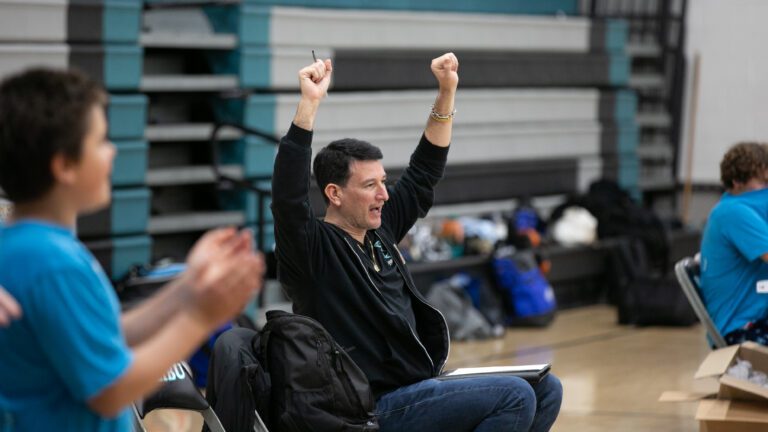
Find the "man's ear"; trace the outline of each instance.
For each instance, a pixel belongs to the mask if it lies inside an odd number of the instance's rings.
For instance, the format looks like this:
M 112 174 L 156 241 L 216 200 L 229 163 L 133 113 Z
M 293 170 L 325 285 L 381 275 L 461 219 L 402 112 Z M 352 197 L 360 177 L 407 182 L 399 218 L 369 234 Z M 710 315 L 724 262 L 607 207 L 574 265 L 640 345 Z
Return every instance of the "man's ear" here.
M 62 153 L 59 152 L 54 155 L 51 160 L 50 167 L 53 178 L 56 182 L 64 184 L 72 184 L 76 179 L 76 172 L 75 168 L 77 163 L 66 156 Z
M 330 183 L 325 187 L 323 192 L 328 199 L 330 205 L 340 206 L 341 202 L 341 197 L 343 194 L 341 187 L 336 184 Z

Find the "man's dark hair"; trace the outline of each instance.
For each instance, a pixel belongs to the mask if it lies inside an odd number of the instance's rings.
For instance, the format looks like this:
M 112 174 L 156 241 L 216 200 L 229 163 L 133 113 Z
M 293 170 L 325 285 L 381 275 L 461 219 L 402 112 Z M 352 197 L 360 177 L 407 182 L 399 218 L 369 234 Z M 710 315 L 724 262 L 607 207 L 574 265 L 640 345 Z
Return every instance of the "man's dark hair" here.
M 724 187 L 729 190 L 733 188 L 736 182 L 745 183 L 754 178 L 758 178 L 765 181 L 765 175 L 768 168 L 768 145 L 763 143 L 751 142 L 742 142 L 736 144 L 727 151 L 722 160 L 720 165 L 721 181 Z
M 319 151 L 314 160 L 313 169 L 316 181 L 324 200 L 328 204 L 329 200 L 324 191 L 325 187 L 331 183 L 341 186 L 346 186 L 350 176 L 350 165 L 352 161 L 368 161 L 381 160 L 383 156 L 381 150 L 377 147 L 365 141 L 349 138 L 344 138 L 330 143 L 325 147 Z
M 80 72 L 43 69 L 33 69 L 10 77 L 0 83 L 0 185 L 10 200 L 16 203 L 28 202 L 39 198 L 49 191 L 55 181 L 49 165 L 56 154 L 62 154 L 74 161 L 80 160 L 82 145 L 89 127 L 89 115 L 93 107 L 106 104 L 107 96 L 101 86 Z

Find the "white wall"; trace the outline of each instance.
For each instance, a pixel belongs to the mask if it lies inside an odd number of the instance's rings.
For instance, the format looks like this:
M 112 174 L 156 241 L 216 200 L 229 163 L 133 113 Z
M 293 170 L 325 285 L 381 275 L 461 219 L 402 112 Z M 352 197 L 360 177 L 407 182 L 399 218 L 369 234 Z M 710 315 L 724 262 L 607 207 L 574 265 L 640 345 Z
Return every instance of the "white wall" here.
M 690 102 L 694 52 L 699 52 L 701 61 L 699 80 L 699 101 L 695 128 L 692 179 L 694 183 L 719 184 L 719 163 L 724 152 L 734 143 L 741 140 L 768 141 L 768 50 L 765 45 L 768 40 L 768 0 L 689 0 L 687 54 L 689 61 L 686 104 Z M 688 125 L 691 113 L 690 107 L 686 107 L 686 121 L 681 150 L 680 180 L 685 180 L 685 157 L 688 145 Z

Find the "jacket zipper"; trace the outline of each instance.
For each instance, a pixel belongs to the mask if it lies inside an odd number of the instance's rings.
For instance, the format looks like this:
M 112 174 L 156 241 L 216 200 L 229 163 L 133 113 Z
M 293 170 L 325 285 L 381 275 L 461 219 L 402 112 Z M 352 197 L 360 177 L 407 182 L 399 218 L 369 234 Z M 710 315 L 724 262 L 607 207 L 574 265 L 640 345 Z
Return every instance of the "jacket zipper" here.
M 343 237 L 346 243 L 358 260 L 366 274 L 367 277 L 370 283 L 379 294 L 386 305 L 386 301 L 383 295 L 379 289 L 373 281 L 367 269 L 358 254 L 357 254 L 347 238 Z M 435 368 L 434 362 L 425 347 L 422 343 L 409 323 L 405 319 L 406 324 L 414 338 L 422 349 L 424 353 L 427 357 L 430 363 L 432 370 L 436 369 Z M 406 286 L 408 285 L 407 281 L 403 280 Z
M 440 311 L 421 299 L 420 296 L 415 293 L 415 288 L 410 285 L 406 277 L 405 273 L 404 265 L 406 265 L 402 262 L 397 265 L 403 277 L 404 282 L 411 292 L 412 296 L 422 304 L 436 312 L 440 316 L 443 321 L 443 327 L 445 340 L 448 341 L 448 348 L 445 356 L 441 363 L 439 368 L 436 372 L 437 375 L 441 374 L 449 356 L 450 350 L 450 342 L 447 323 L 443 315 Z M 374 234 L 384 245 L 385 243 L 378 234 L 374 230 Z M 396 252 L 399 254 L 397 246 L 393 243 Z M 400 255 L 400 256 L 402 260 L 402 255 Z M 434 361 L 433 363 L 433 369 L 434 367 Z

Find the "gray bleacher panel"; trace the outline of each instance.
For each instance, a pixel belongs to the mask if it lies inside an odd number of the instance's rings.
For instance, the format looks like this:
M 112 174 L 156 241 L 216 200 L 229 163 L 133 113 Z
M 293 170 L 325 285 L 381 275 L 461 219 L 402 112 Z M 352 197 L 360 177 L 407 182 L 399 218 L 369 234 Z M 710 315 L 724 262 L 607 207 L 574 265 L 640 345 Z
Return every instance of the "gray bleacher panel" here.
M 559 195 L 577 192 L 576 187 L 579 175 L 579 160 L 571 158 L 559 158 L 521 161 L 487 162 L 474 164 L 448 163 L 443 179 L 435 190 L 435 205 L 447 205 L 468 202 L 503 200 L 528 196 Z M 325 204 L 313 179 L 311 186 L 311 203 L 314 210 L 319 216 L 325 213 Z M 402 169 L 387 170 L 388 179 L 395 180 L 401 176 Z
M 137 46 L 123 45 L 68 45 L 63 43 L 49 44 L 0 44 L 0 76 L 5 76 L 34 67 L 44 67 L 57 68 L 76 67 L 87 73 L 93 78 L 101 82 L 107 89 L 124 90 L 137 89 L 141 75 L 141 51 Z
M 20 72 L 31 67 L 40 67 L 63 68 L 67 67 L 69 62 L 69 47 L 63 44 L 0 44 L 0 76 L 7 76 L 11 74 Z
M 344 49 L 393 49 L 464 50 L 471 49 L 535 51 L 583 52 L 590 50 L 591 28 L 589 20 L 578 17 L 563 19 L 547 17 L 465 13 L 309 9 L 305 8 L 271 7 L 260 10 L 263 21 L 268 22 L 268 34 L 261 35 L 260 45 L 273 47 L 280 46 Z
M 598 156 L 609 151 L 633 152 L 636 147 L 636 130 L 633 126 L 635 103 L 634 94 L 627 92 L 599 92 L 594 89 L 505 89 L 489 90 L 473 89 L 457 93 L 457 114 L 451 153 L 451 163 L 479 163 L 492 160 L 537 159 L 552 157 L 579 157 Z M 318 116 L 314 141 L 316 150 L 335 139 L 350 137 L 368 140 L 381 147 L 385 154 L 384 165 L 389 168 L 405 166 L 422 131 L 430 102 L 434 100 L 435 90 L 410 90 L 412 91 L 336 93 L 325 100 Z M 277 134 L 283 132 L 291 122 L 299 96 L 293 93 L 253 97 L 245 104 L 245 123 Z
M 314 50 L 319 58 L 332 58 L 339 61 L 338 89 L 420 88 L 434 83 L 427 67 L 430 59 L 446 51 L 458 52 L 470 67 L 468 72 L 462 74 L 463 86 L 549 86 L 624 85 L 629 79 L 629 59 L 624 51 L 627 34 L 626 25 L 620 21 L 591 21 L 582 17 L 570 18 L 494 14 L 341 9 L 337 10 L 303 8 L 242 6 L 240 13 L 247 17 L 239 24 L 248 31 L 223 27 L 223 31 L 237 31 L 241 38 L 241 46 L 236 52 L 215 54 L 211 59 L 213 66 L 223 73 L 239 73 L 244 86 L 254 88 L 297 89 L 296 71 L 310 59 L 310 51 Z M 375 69 L 384 62 L 387 74 Z M 238 21 L 231 15 L 229 21 Z
M 139 2 L 131 0 L 0 0 L 0 41 L 9 42 L 88 42 L 135 43 L 138 35 L 141 6 Z
M 461 89 L 473 87 L 598 87 L 625 85 L 629 74 L 612 74 L 612 63 L 619 63 L 614 68 L 622 67 L 628 71 L 629 61 L 627 56 L 603 52 L 587 53 L 539 53 L 495 51 L 455 51 L 461 63 Z M 405 51 L 337 50 L 333 53 L 334 71 L 333 90 L 433 88 L 436 80 L 429 69 L 430 60 L 444 53 L 437 51 Z
M 483 124 L 487 125 L 542 122 L 567 123 L 596 121 L 601 113 L 608 119 L 614 118 L 615 113 L 601 107 L 603 100 L 596 89 L 500 89 L 488 90 L 475 89 L 458 92 L 456 96 L 456 119 L 457 131 L 465 126 Z M 346 131 L 355 132 L 377 129 L 412 127 L 423 128 L 431 105 L 436 95 L 436 89 L 392 92 L 363 92 L 330 94 L 319 111 L 316 123 L 317 133 L 324 134 L 327 130 L 336 133 Z M 245 123 L 275 133 L 283 133 L 292 121 L 300 96 L 294 93 L 262 97 L 257 94 L 250 99 L 246 108 Z
M 557 123 L 530 123 L 506 124 L 494 126 L 484 125 L 461 125 L 454 128 L 450 158 L 450 163 L 478 163 L 492 160 L 499 161 L 537 159 L 552 157 L 574 157 L 594 155 L 599 153 L 601 130 L 597 122 L 563 124 Z M 356 134 L 320 129 L 319 124 L 313 139 L 313 146 L 316 152 L 331 141 L 346 136 L 367 140 L 381 148 L 385 156 L 383 162 L 386 168 L 405 167 L 423 131 L 423 127 L 405 128 L 398 130 L 367 130 Z
M 66 26 L 67 0 L 0 0 L 0 41 L 7 42 L 63 42 L 66 38 Z

